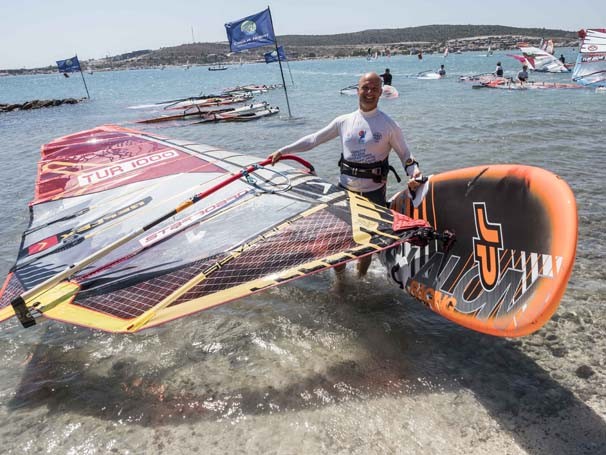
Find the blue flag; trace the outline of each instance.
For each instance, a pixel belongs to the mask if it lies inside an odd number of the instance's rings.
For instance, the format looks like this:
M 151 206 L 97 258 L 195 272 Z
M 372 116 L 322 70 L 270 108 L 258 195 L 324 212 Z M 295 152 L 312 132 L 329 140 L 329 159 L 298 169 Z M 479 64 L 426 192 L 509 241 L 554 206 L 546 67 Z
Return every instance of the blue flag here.
M 81 71 L 80 64 L 77 56 L 72 57 L 72 58 L 64 60 L 56 61 L 59 71 L 65 73 L 79 71 Z
M 266 63 L 270 63 L 278 61 L 278 55 L 279 53 L 280 60 L 283 61 L 287 60 L 286 55 L 282 46 L 278 46 L 278 51 L 274 50 L 270 52 L 264 54 L 265 61 Z
M 275 43 L 275 36 L 271 19 L 269 8 L 263 11 L 236 21 L 225 24 L 228 39 L 230 44 L 230 48 L 232 52 L 237 52 L 248 49 L 270 45 Z

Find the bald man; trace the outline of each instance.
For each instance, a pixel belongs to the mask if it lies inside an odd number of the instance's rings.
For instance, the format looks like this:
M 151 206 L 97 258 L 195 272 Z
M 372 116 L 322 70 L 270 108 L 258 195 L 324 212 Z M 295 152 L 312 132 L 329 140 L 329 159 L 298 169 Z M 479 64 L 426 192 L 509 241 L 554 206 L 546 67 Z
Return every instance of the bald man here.
M 300 153 L 310 150 L 319 145 L 337 137 L 341 137 L 342 153 L 339 163 L 341 172 L 339 185 L 348 190 L 359 194 L 380 205 L 386 206 L 386 183 L 389 170 L 388 157 L 392 149 L 395 151 L 406 173 L 410 178 L 408 185 L 412 191 L 420 185 L 415 179 L 421 175 L 418 165 L 408 149 L 399 125 L 386 114 L 377 108 L 382 91 L 382 80 L 377 73 L 365 73 L 358 82 L 358 95 L 359 109 L 349 114 L 339 116 L 324 128 L 278 150 L 269 156 L 273 164 L 278 161 L 283 154 Z M 359 262 L 358 271 L 360 276 L 364 276 L 370 264 L 370 257 Z

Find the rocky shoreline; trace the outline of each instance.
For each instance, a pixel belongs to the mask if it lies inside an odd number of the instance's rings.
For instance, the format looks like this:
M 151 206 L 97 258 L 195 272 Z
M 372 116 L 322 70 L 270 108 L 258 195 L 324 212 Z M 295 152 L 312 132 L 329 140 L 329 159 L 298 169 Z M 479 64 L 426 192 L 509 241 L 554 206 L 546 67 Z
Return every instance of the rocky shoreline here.
M 0 104 L 0 112 L 9 112 L 23 110 L 30 110 L 58 106 L 66 104 L 76 104 L 86 99 L 87 98 L 82 98 L 78 99 L 74 98 L 68 98 L 66 99 L 40 100 L 36 100 L 28 101 L 23 103 L 11 104 Z

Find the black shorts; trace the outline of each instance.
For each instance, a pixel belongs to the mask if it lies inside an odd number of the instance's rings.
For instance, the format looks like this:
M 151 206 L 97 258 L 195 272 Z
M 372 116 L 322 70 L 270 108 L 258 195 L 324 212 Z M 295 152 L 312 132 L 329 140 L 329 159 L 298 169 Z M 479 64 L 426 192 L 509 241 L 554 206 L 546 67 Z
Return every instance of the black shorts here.
M 360 192 L 352 191 L 352 192 L 360 195 L 365 197 L 375 204 L 387 207 L 386 194 L 386 185 L 383 185 L 382 187 L 376 190 L 371 191 L 367 192 Z M 339 185 L 341 188 L 345 188 L 343 186 Z

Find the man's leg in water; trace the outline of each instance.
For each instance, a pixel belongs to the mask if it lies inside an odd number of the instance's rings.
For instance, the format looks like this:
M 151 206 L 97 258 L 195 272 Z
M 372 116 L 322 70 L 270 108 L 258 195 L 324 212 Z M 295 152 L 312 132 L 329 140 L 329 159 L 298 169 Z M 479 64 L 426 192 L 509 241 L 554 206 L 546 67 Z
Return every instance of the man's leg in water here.
M 372 256 L 370 255 L 362 258 L 358 261 L 357 265 L 358 277 L 360 278 L 366 275 L 372 260 Z
M 342 276 L 345 271 L 347 263 L 346 265 L 346 263 L 335 266 L 334 268 L 336 275 L 338 278 Z

